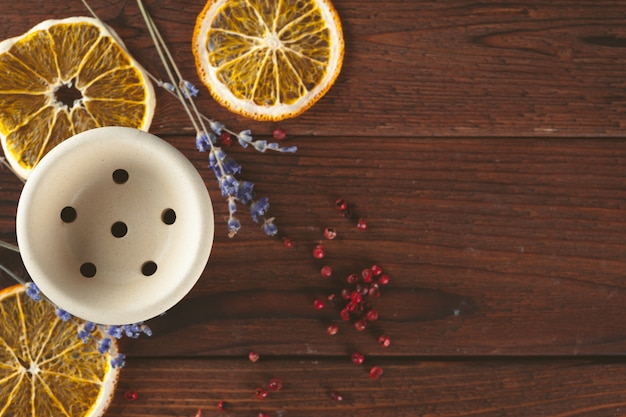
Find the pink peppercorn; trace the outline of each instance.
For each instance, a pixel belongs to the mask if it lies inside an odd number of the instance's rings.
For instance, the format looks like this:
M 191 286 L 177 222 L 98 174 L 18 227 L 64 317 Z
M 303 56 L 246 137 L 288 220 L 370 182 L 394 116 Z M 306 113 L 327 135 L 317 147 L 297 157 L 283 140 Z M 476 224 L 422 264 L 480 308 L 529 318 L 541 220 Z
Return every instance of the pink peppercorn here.
M 282 381 L 278 378 L 273 378 L 269 381 L 268 386 L 268 388 L 273 391 L 277 391 L 281 389 L 282 387 Z
M 375 380 L 379 378 L 379 377 L 383 375 L 383 368 L 381 367 L 375 366 L 371 368 L 370 373 L 370 378 Z
M 282 243 L 285 248 L 293 248 L 295 244 L 294 245 L 294 241 L 290 238 L 286 236 L 282 238 Z
M 273 137 L 276 141 L 280 141 L 286 139 L 286 133 L 284 129 L 280 128 L 275 128 L 272 133 Z
M 268 391 L 263 388 L 260 387 L 255 390 L 255 396 L 260 399 L 263 399 L 267 397 L 268 393 Z
M 124 393 L 124 398 L 128 401 L 134 401 L 136 400 L 138 395 L 136 391 L 128 391 Z
M 361 331 L 365 330 L 367 326 L 367 322 L 364 320 L 359 320 L 354 323 L 354 326 L 357 331 Z
M 325 254 L 325 252 L 323 247 L 321 244 L 315 246 L 312 253 L 313 253 L 314 258 L 319 259 L 320 259 L 324 258 Z
M 389 336 L 385 334 L 383 334 L 378 338 L 378 342 L 382 345 L 381 346 L 385 347 L 385 348 L 390 346 L 391 340 Z
M 376 321 L 378 318 L 378 314 L 377 310 L 373 309 L 370 309 L 366 314 L 366 319 L 369 321 Z
M 323 277 L 330 277 L 332 274 L 332 267 L 331 267 L 327 265 L 321 268 L 320 272 Z
M 343 400 L 343 396 L 339 393 L 336 391 L 332 391 L 331 390 L 330 395 L 331 400 L 338 402 L 344 401 Z
M 359 365 L 363 364 L 363 363 L 365 359 L 364 355 L 359 352 L 354 352 L 351 357 L 352 362 L 355 364 Z

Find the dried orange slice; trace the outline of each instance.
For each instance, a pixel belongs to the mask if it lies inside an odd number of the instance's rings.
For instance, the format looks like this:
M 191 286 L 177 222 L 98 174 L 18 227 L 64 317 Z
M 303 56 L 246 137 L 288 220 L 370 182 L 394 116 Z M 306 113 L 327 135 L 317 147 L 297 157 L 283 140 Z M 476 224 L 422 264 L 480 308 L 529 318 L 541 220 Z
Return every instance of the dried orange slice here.
M 114 32 L 95 19 L 84 17 L 75 17 L 61 20 L 49 20 L 42 22 L 21 36 L 5 40 L 0 43 L 0 138 L 5 156 L 18 175 L 25 178 L 42 157 L 57 144 L 73 135 L 92 128 L 115 125 L 148 130 L 153 116 L 155 104 L 154 91 L 145 72 L 126 51 Z
M 25 293 L 24 286 L 17 285 L 0 291 L 0 416 L 20 417 L 53 416 L 76 417 L 93 417 L 103 415 L 109 404 L 117 383 L 119 368 L 111 367 L 108 354 L 100 355 L 96 343 L 83 343 L 77 336 L 77 325 L 70 321 L 64 322 L 56 316 L 54 307 L 46 301 L 34 301 Z
M 215 99 L 233 112 L 258 120 L 279 120 L 297 116 L 309 108 L 325 94 L 335 81 L 341 69 L 344 51 L 344 43 L 340 19 L 330 0 L 209 0 L 198 17 L 193 36 L 193 50 L 199 75 Z

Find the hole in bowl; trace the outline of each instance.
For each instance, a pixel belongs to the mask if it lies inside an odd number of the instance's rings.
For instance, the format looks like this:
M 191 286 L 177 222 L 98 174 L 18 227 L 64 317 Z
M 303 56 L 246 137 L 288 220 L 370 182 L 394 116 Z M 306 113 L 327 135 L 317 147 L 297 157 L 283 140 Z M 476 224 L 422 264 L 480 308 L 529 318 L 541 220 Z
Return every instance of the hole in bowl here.
M 77 214 L 76 210 L 72 207 L 70 206 L 66 206 L 68 207 L 64 207 L 61 211 L 60 216 L 63 222 L 68 223 L 70 223 L 77 219 Z
M 161 217 L 164 224 L 169 225 L 173 225 L 176 220 L 176 213 L 173 209 L 169 208 L 163 211 Z
M 118 221 L 113 224 L 111 228 L 111 232 L 114 237 L 119 238 L 123 237 L 127 234 L 128 230 L 127 226 L 124 222 Z
M 155 262 L 151 261 L 147 261 L 142 265 L 141 270 L 143 275 L 146 276 L 150 276 L 157 272 L 157 265 Z
M 86 278 L 91 278 L 95 276 L 97 271 L 95 264 L 94 264 L 90 262 L 86 262 L 81 265 L 80 269 L 81 275 L 82 275 Z
M 123 169 L 116 169 L 112 174 L 113 181 L 118 184 L 123 184 L 127 182 L 129 178 L 129 172 Z

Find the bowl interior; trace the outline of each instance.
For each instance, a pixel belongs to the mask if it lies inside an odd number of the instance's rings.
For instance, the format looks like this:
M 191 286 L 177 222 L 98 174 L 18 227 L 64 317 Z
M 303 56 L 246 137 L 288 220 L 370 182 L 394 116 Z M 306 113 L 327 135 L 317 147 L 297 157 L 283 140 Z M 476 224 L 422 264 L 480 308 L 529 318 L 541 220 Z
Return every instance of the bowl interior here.
M 16 222 L 18 243 L 25 266 L 34 281 L 45 295 L 60 307 L 76 316 L 98 323 L 113 324 L 126 324 L 145 320 L 160 314 L 170 308 L 187 294 L 204 270 L 212 246 L 214 227 L 213 210 L 205 184 L 192 164 L 175 148 L 153 135 L 134 129 L 119 127 L 105 127 L 84 132 L 63 142 L 46 155 L 31 174 L 20 197 Z

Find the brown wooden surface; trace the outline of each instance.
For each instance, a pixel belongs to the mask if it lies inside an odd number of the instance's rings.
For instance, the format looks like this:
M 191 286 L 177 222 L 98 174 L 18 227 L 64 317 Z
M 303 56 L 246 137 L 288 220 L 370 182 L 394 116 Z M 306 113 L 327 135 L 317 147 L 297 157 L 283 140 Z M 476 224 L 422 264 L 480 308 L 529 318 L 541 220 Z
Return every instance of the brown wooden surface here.
M 626 101 L 626 3 L 617 1 L 490 2 L 334 0 L 345 28 L 346 52 L 343 71 L 331 91 L 305 115 L 278 124 L 253 122 L 231 114 L 213 102 L 204 89 L 197 103 L 203 112 L 237 130 L 251 128 L 258 137 L 269 136 L 275 126 L 283 127 L 299 150 L 295 155 L 260 154 L 233 146 L 228 152 L 244 166 L 244 177 L 255 182 L 258 193 L 269 196 L 279 228 L 297 242 L 291 251 L 266 236 L 246 217 L 240 234 L 232 241 L 225 234 L 226 207 L 203 155 L 195 152 L 192 128 L 179 105 L 161 91 L 152 130 L 186 153 L 204 177 L 216 210 L 216 240 L 206 272 L 185 300 L 164 316 L 150 322 L 154 336 L 123 343 L 128 358 L 108 417 L 192 416 L 201 408 L 204 415 L 256 416 L 262 410 L 273 416 L 626 416 L 625 340 L 626 271 L 626 144 L 624 133 Z M 377 262 L 389 272 L 392 281 L 375 304 L 381 313 L 376 328 L 358 333 L 342 322 L 337 336 L 326 336 L 325 323 L 339 319 L 335 310 L 313 310 L 312 300 L 341 288 L 338 278 Z M 163 0 L 146 2 L 187 78 L 198 84 L 189 43 L 201 2 Z M 154 74 L 163 73 L 134 1 L 92 1 L 95 11 L 120 34 L 135 57 Z M 87 14 L 78 0 L 67 2 L 0 3 L 3 20 L 0 39 L 20 34 L 43 19 Z M 15 242 L 15 212 L 22 184 L 5 170 L 0 172 L 0 239 Z M 336 197 L 344 196 L 369 223 L 367 231 L 359 231 L 332 207 Z M 321 263 L 310 255 L 326 226 L 336 227 L 340 237 L 326 244 L 329 256 Z M 262 401 L 254 398 L 254 389 L 273 376 L 281 377 L 285 388 Z M 19 259 L 0 249 L 0 260 L 21 272 Z M 325 262 L 335 268 L 336 280 L 321 278 L 318 270 Z M 392 337 L 392 347 L 383 350 L 375 341 L 382 330 Z M 356 349 L 366 354 L 366 364 L 358 368 L 348 357 Z M 382 365 L 386 373 L 376 382 L 366 375 L 372 365 Z M 253 364 L 246 358 L 250 349 L 261 353 L 262 360 Z M 123 394 L 130 389 L 139 392 L 136 402 L 125 401 Z M 328 399 L 333 389 L 345 395 L 341 404 Z M 216 409 L 221 399 L 231 406 L 224 414 Z

